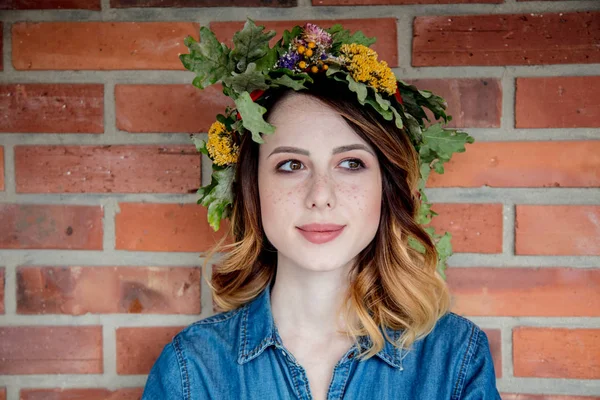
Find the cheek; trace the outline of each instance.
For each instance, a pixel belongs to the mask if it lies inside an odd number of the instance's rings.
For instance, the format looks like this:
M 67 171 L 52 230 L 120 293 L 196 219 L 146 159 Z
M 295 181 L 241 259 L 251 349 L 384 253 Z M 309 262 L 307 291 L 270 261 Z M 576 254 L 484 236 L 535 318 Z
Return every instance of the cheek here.
M 380 181 L 376 178 L 362 182 L 364 183 L 359 185 L 353 185 L 344 190 L 341 191 L 344 199 L 360 216 L 369 219 L 373 218 L 378 219 L 380 214 L 382 194 L 382 187 Z

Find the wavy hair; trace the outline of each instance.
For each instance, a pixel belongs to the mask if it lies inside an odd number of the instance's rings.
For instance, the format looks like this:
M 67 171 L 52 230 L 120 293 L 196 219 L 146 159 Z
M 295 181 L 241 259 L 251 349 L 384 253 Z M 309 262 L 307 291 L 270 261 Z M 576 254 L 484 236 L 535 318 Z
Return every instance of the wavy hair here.
M 357 342 L 359 336 L 367 335 L 371 340 L 371 346 L 358 357 L 370 358 L 384 347 L 385 339 L 399 348 L 409 348 L 414 341 L 430 333 L 438 319 L 450 309 L 450 296 L 446 283 L 437 271 L 437 251 L 429 235 L 415 220 L 421 203 L 418 188 L 420 166 L 418 154 L 404 130 L 385 120 L 369 106 L 362 106 L 356 102 L 354 95 L 331 79 L 325 79 L 303 93 L 316 97 L 342 116 L 358 135 L 375 149 L 382 173 L 382 200 L 379 227 L 373 240 L 356 257 L 349 274 L 349 287 L 340 310 L 347 326 L 347 333 Z M 274 278 L 277 261 L 277 251 L 266 237 L 261 221 L 258 185 L 258 165 L 259 145 L 247 134 L 242 136 L 234 186 L 234 200 L 227 233 L 208 253 L 203 269 L 216 252 L 225 252 L 223 259 L 213 266 L 211 279 L 206 279 L 213 292 L 213 297 L 217 310 L 226 311 L 236 309 L 254 299 Z M 271 91 L 260 102 L 267 108 L 266 121 L 273 108 L 290 90 Z M 423 254 L 408 246 L 409 236 L 415 238 L 425 249 Z M 396 343 L 388 336 L 385 327 L 403 331 Z

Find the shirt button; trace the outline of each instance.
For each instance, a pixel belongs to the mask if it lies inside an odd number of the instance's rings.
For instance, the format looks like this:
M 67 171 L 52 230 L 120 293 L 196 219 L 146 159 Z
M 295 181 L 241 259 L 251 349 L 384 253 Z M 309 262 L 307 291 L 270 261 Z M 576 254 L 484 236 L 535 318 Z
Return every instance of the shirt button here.
M 353 351 L 352 354 L 351 352 L 348 356 L 348 359 L 350 359 L 354 358 L 354 354 L 355 355 Z
M 283 356 L 286 357 L 287 357 L 287 355 L 285 351 L 282 351 Z

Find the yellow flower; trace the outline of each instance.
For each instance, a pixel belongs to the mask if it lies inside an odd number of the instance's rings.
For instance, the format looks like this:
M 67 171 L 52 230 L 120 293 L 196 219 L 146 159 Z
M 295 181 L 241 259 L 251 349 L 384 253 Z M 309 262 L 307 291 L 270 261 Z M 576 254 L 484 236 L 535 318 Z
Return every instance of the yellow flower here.
M 239 147 L 233 143 L 233 138 L 231 132 L 227 131 L 226 127 L 223 123 L 216 121 L 211 126 L 208 133 L 208 140 L 206 146 L 208 152 L 215 164 L 224 166 L 228 164 L 237 162 Z
M 359 82 L 363 82 L 375 88 L 378 92 L 382 92 L 392 96 L 396 90 L 396 77 L 385 61 L 377 61 L 378 56 L 376 52 L 369 48 L 363 45 L 353 43 L 351 44 L 343 44 L 340 49 L 341 53 L 341 57 L 345 62 L 348 70 L 353 79 Z

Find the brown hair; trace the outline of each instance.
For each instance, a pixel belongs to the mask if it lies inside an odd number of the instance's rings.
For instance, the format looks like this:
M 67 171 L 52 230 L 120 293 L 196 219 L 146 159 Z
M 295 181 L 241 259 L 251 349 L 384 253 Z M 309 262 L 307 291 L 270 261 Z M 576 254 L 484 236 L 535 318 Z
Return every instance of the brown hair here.
M 324 79 L 304 93 L 315 97 L 329 106 L 345 119 L 358 135 L 375 149 L 382 173 L 382 204 L 379 228 L 372 242 L 359 253 L 350 273 L 350 286 L 344 300 L 343 314 L 348 325 L 348 333 L 357 341 L 359 336 L 369 335 L 373 346 L 360 356 L 371 357 L 383 348 L 385 335 L 390 342 L 395 343 L 385 333 L 385 327 L 404 330 L 395 346 L 407 348 L 416 340 L 430 333 L 438 319 L 449 310 L 450 297 L 446 284 L 437 271 L 437 251 L 429 235 L 415 220 L 420 202 L 418 187 L 420 164 L 418 154 L 403 129 L 399 129 L 391 122 L 384 120 L 371 106 L 358 104 L 354 94 L 331 79 Z M 242 135 L 233 189 L 234 201 L 230 221 L 228 235 L 209 251 L 204 267 L 215 252 L 225 251 L 224 258 L 213 266 L 211 286 L 216 307 L 223 311 L 233 310 L 254 299 L 271 282 L 276 270 L 277 252 L 265 235 L 261 221 L 258 186 L 258 164 L 259 144 L 251 140 L 250 134 Z M 289 90 L 271 90 L 259 102 L 268 109 L 264 117 L 268 120 L 269 113 Z M 426 250 L 420 254 L 408 245 L 408 237 L 414 237 Z M 223 244 L 232 239 L 233 243 Z

